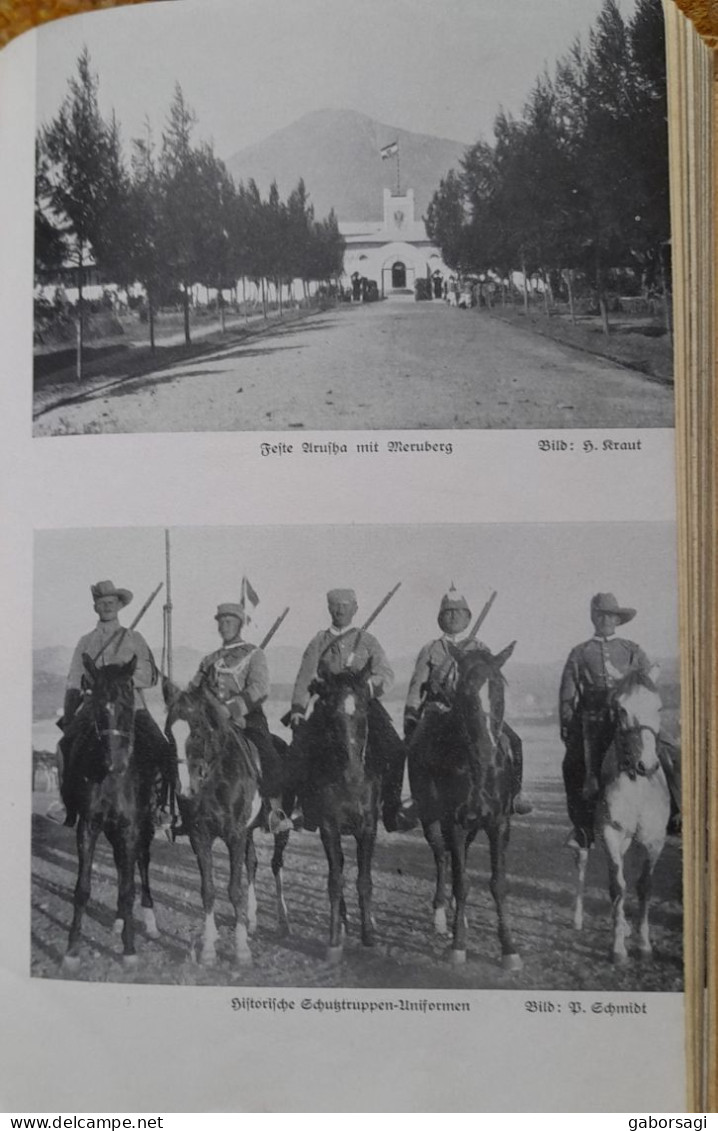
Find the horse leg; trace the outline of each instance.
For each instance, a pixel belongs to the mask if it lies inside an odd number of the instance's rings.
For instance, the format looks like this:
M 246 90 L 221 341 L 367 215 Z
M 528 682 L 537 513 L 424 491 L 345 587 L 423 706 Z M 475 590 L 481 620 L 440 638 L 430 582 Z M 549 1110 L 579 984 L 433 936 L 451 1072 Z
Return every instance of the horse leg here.
M 271 862 L 271 868 L 275 881 L 277 905 L 278 931 L 281 938 L 290 935 L 290 924 L 283 891 L 283 873 L 284 851 L 289 839 L 290 832 L 286 831 L 276 835 L 274 839 L 274 850 Z
M 361 921 L 361 932 L 362 944 L 367 947 L 375 946 L 375 928 L 372 912 L 372 896 L 373 890 L 371 868 L 376 835 L 375 829 L 357 838 L 357 884 Z
M 155 939 L 159 938 L 159 932 L 156 921 L 154 906 L 149 883 L 150 847 L 153 837 L 153 831 L 150 825 L 149 832 L 143 835 L 138 856 L 138 866 L 140 877 L 142 917 L 148 937 Z
M 77 970 L 80 964 L 79 947 L 82 920 L 86 906 L 90 898 L 92 865 L 99 829 L 90 826 L 84 818 L 80 816 L 76 837 L 78 857 L 78 874 L 74 895 L 74 911 L 68 939 L 68 945 L 62 964 L 63 968 L 72 972 Z
M 639 953 L 642 958 L 650 959 L 653 952 L 650 938 L 649 921 L 649 906 L 652 890 L 652 878 L 655 867 L 663 848 L 663 838 L 659 842 L 655 842 L 645 845 L 646 856 L 642 870 L 637 882 L 638 906 L 638 943 Z
M 458 965 L 466 962 L 466 939 L 467 931 L 466 906 L 469 889 L 469 884 L 466 868 L 466 840 L 464 831 L 461 827 L 452 824 L 448 839 L 452 873 L 452 889 L 454 904 L 454 913 L 452 946 L 450 954 L 452 963 Z
M 506 855 L 509 839 L 510 828 L 508 818 L 490 825 L 488 832 L 491 867 L 491 877 L 489 886 L 496 905 L 498 920 L 498 934 L 502 952 L 502 965 L 505 970 L 517 971 L 522 969 L 522 961 L 513 944 L 510 922 L 506 904 L 507 885 L 506 880 Z
M 117 871 L 118 893 L 117 917 L 122 920 L 123 963 L 128 966 L 136 965 L 137 961 L 133 912 L 135 897 L 135 865 L 138 854 L 134 839 L 126 833 L 116 833 L 111 842 Z
M 212 861 L 212 843 L 208 834 L 204 833 L 200 835 L 191 835 L 190 840 L 196 856 L 200 873 L 201 898 L 205 917 L 200 961 L 202 965 L 213 965 L 216 961 L 216 943 L 218 936 L 214 913 L 215 895 Z
M 433 902 L 435 932 L 441 936 L 448 935 L 446 912 L 446 850 L 439 822 L 422 822 L 423 829 L 425 838 L 431 849 L 434 857 L 436 873 L 436 884 Z
M 341 844 L 341 838 L 337 829 L 321 826 L 320 834 L 327 858 L 329 868 L 328 889 L 330 904 L 330 919 L 329 942 L 327 952 L 328 961 L 333 964 L 337 963 L 341 960 L 343 948 L 342 921 L 343 888 L 344 882 L 343 872 L 344 860 Z
M 602 837 L 608 860 L 609 882 L 609 892 L 612 904 L 613 938 L 611 957 L 614 963 L 621 965 L 627 962 L 626 938 L 629 933 L 625 917 L 625 903 L 626 885 L 623 867 L 624 854 L 630 841 L 622 831 L 607 825 L 602 829 Z
M 256 876 L 258 864 L 256 850 L 253 839 L 253 831 L 251 828 L 247 834 L 245 853 L 245 863 L 248 881 L 247 898 L 247 928 L 249 936 L 253 936 L 257 928 Z
M 232 838 L 228 843 L 230 869 L 229 886 L 229 898 L 234 910 L 235 918 L 235 955 L 237 962 L 241 965 L 251 964 L 252 957 L 248 942 L 247 922 L 248 918 L 248 895 L 243 883 L 243 870 L 246 848 L 245 839 L 246 833 Z
M 573 925 L 575 930 L 580 931 L 583 929 L 584 917 L 584 904 L 585 884 L 589 854 L 589 847 L 579 847 L 574 850 L 577 872 L 577 880 L 576 899 L 574 911 Z

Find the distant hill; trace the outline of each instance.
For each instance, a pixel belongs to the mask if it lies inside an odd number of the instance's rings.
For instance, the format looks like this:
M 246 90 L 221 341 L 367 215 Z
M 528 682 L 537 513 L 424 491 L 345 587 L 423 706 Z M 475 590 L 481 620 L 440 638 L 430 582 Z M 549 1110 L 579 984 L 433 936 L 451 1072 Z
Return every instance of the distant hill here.
M 417 220 L 422 217 L 441 178 L 457 164 L 466 147 L 464 143 L 412 132 L 381 123 L 355 111 L 326 109 L 309 113 L 260 142 L 237 152 L 225 162 L 237 181 L 255 180 L 262 194 L 266 195 L 272 180 L 276 179 L 283 200 L 302 176 L 318 219 L 327 216 L 332 206 L 340 220 L 381 220 L 383 215 L 383 188 L 396 188 L 396 160 L 381 160 L 380 149 L 395 140 L 399 143 L 402 190 L 414 188 Z
M 558 694 L 563 662 L 556 662 L 540 665 L 510 661 L 505 669 L 507 713 L 509 719 L 556 717 Z M 73 649 L 60 646 L 35 650 L 33 669 L 33 716 L 35 720 L 53 718 L 63 703 L 65 681 Z M 272 683 L 272 698 L 288 704 L 303 650 L 294 646 L 270 645 L 267 651 Z M 679 667 L 676 658 L 659 658 L 660 673 L 658 683 L 665 712 L 676 711 L 679 705 Z M 203 652 L 181 645 L 173 650 L 173 678 L 178 685 L 185 686 L 197 671 Z M 386 700 L 394 702 L 404 701 L 415 662 L 415 654 L 389 658 L 395 674 L 395 683 Z M 161 706 L 161 694 L 158 688 L 149 695 L 153 705 Z M 159 665 L 161 652 L 157 649 L 153 652 Z

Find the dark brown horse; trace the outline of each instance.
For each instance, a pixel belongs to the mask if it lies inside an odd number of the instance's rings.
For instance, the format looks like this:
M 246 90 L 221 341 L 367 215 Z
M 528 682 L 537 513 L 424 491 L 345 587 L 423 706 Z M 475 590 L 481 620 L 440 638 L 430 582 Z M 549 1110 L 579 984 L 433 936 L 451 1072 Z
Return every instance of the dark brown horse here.
M 454 915 L 451 957 L 456 964 L 466 962 L 466 906 L 469 888 L 467 869 L 467 850 L 481 829 L 487 833 L 491 865 L 490 888 L 498 913 L 498 931 L 504 969 L 518 970 L 522 965 L 513 943 L 506 905 L 506 853 L 509 837 L 513 790 L 513 779 L 510 748 L 502 731 L 504 712 L 504 681 L 500 670 L 513 652 L 513 643 L 495 657 L 484 649 L 466 651 L 450 646 L 458 667 L 458 680 L 453 705 L 447 710 L 428 708 L 409 745 L 408 758 L 412 795 L 417 803 L 424 833 L 435 857 L 437 880 L 434 900 L 435 926 L 439 933 L 446 933 L 446 854 L 451 860 Z
M 364 946 L 374 946 L 375 930 L 372 914 L 372 859 L 377 831 L 381 785 L 381 772 L 368 746 L 368 715 L 370 695 L 369 664 L 361 671 L 344 670 L 316 682 L 312 689 L 319 695 L 312 714 L 294 738 L 300 747 L 300 757 L 306 761 L 305 781 L 299 792 L 307 822 L 318 826 L 329 865 L 328 885 L 330 905 L 329 945 L 327 955 L 330 962 L 340 962 L 346 925 L 344 890 L 342 835 L 354 836 L 357 847 L 357 884 L 361 921 L 361 938 Z
M 176 797 L 182 822 L 198 861 L 205 921 L 201 955 L 202 964 L 213 964 L 216 959 L 217 930 L 214 915 L 215 896 L 212 863 L 212 846 L 215 839 L 223 840 L 229 851 L 229 897 L 235 911 L 235 952 L 238 963 L 252 962 L 247 938 L 255 931 L 257 909 L 255 887 L 257 859 L 251 836 L 260 819 L 262 801 L 259 791 L 260 771 L 256 748 L 230 723 L 226 708 L 205 684 L 182 691 L 165 681 L 164 692 L 168 708 L 167 731 L 171 730 L 181 720 L 188 724 L 189 733 L 183 746 L 189 777 L 189 789 Z M 282 886 L 282 863 L 289 832 L 276 834 L 272 868 L 276 883 L 279 929 L 282 934 L 290 932 Z M 246 862 L 248 885 L 243 885 L 242 866 Z
M 136 962 L 133 910 L 135 894 L 135 866 L 139 867 L 142 905 L 147 932 L 152 937 L 158 936 L 149 884 L 150 847 L 154 833 L 153 809 L 156 768 L 148 753 L 136 749 L 134 731 L 134 693 L 133 680 L 136 658 L 123 665 L 97 666 L 86 653 L 83 659 L 89 693 L 76 718 L 69 751 L 72 768 L 73 802 L 78 814 L 77 837 L 78 875 L 74 896 L 74 913 L 63 965 L 70 970 L 76 970 L 80 964 L 79 948 L 82 920 L 90 895 L 93 858 L 98 837 L 103 831 L 112 846 L 118 878 L 117 924 L 122 923 L 123 959 L 128 965 Z

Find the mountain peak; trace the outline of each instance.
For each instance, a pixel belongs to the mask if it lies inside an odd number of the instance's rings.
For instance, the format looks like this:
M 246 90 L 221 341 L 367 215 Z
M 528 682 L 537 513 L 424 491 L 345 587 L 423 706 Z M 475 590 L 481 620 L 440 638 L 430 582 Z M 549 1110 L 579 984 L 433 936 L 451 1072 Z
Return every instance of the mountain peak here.
M 238 181 L 254 179 L 265 196 L 272 181 L 276 180 L 281 196 L 286 198 L 299 180 L 303 178 L 317 217 L 322 218 L 333 208 L 341 222 L 379 220 L 383 217 L 383 189 L 396 187 L 396 163 L 381 159 L 380 149 L 393 141 L 399 141 L 402 186 L 414 188 L 418 216 L 423 215 L 440 181 L 452 167 L 456 167 L 465 149 L 463 143 L 404 130 L 379 122 L 356 110 L 324 108 L 308 112 L 294 122 L 229 158 L 227 166 Z

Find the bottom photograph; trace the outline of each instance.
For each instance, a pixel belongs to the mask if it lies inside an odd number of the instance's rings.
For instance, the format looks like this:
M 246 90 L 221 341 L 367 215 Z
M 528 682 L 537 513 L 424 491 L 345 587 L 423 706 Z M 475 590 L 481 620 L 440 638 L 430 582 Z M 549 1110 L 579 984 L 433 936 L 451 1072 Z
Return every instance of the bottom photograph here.
M 683 990 L 679 684 L 675 526 L 661 523 L 67 528 L 35 532 L 33 613 L 31 971 L 35 977 L 97 982 L 333 988 L 678 991 Z

